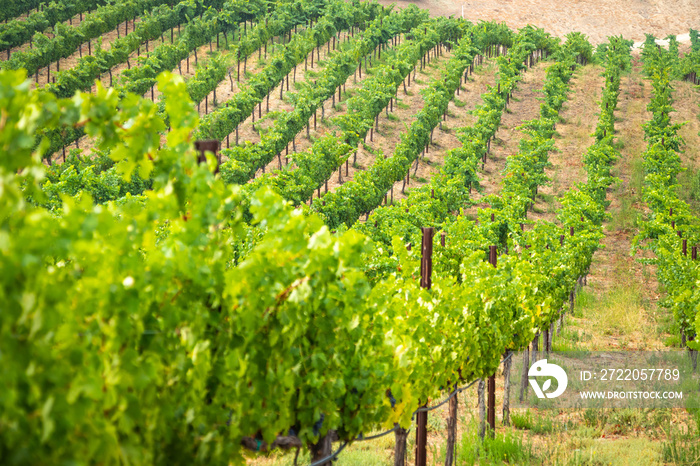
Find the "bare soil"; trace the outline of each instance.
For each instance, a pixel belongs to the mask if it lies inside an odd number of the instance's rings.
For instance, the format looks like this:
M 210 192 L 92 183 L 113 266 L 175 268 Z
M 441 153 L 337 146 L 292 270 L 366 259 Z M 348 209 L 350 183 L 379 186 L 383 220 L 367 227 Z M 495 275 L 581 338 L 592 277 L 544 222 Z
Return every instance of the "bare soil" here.
M 559 198 L 577 183 L 585 183 L 587 176 L 584 168 L 583 157 L 587 148 L 595 141 L 593 136 L 598 118 L 600 98 L 604 81 L 601 75 L 603 68 L 598 65 L 587 65 L 576 69 L 569 85 L 570 91 L 567 100 L 560 111 L 560 120 L 556 128 L 555 138 L 557 150 L 549 153 L 549 160 L 552 166 L 544 170 L 551 183 L 540 187 L 533 210 L 527 215 L 530 220 L 541 220 L 554 221 L 559 205 Z
M 399 86 L 397 97 L 393 105 L 393 111 L 380 113 L 378 121 L 378 129 L 371 130 L 364 142 L 359 145 L 356 156 L 343 172 L 343 179 L 340 184 L 334 176 L 329 182 L 329 190 L 334 190 L 341 184 L 353 180 L 358 170 L 365 170 L 373 164 L 376 156 L 391 157 L 400 141 L 400 134 L 406 132 L 422 108 L 424 104 L 421 94 L 422 90 L 427 88 L 432 81 L 439 78 L 441 67 L 448 60 L 451 53 L 445 50 L 441 56 L 432 59 L 424 69 L 420 70 L 420 62 L 418 62 L 416 72 L 411 74 L 411 80 L 404 93 L 403 86 Z M 389 199 L 397 200 L 405 196 L 401 195 L 402 182 L 397 182 Z
M 671 118 L 673 123 L 682 123 L 684 124 L 679 133 L 686 143 L 681 154 L 682 165 L 687 168 L 694 170 L 700 169 L 700 97 L 697 86 L 685 81 L 677 81 L 673 83 L 675 89 L 673 106 L 676 111 L 671 113 Z
M 467 209 L 465 213 L 474 215 L 479 208 L 488 207 L 487 203 L 481 202 L 485 197 L 500 192 L 502 175 L 506 165 L 506 160 L 509 156 L 517 153 L 520 140 L 524 135 L 518 128 L 524 121 L 535 119 L 539 116 L 541 91 L 545 79 L 547 62 L 538 62 L 535 66 L 524 72 L 522 80 L 518 84 L 506 109 L 502 114 L 501 124 L 491 144 L 487 159 L 479 175 L 480 189 L 472 191 L 472 199 L 477 204 Z
M 380 0 L 380 3 L 387 5 L 394 3 L 401 8 L 412 4 L 429 10 L 432 16 L 458 16 L 476 22 L 480 20 L 504 22 L 512 28 L 520 28 L 529 24 L 539 27 L 559 37 L 575 31 L 584 32 L 594 44 L 604 42 L 609 35 L 621 35 L 628 39 L 643 41 L 647 32 L 661 38 L 671 34 L 680 35 L 688 32 L 691 27 L 697 29 L 700 24 L 700 3 L 695 0 L 505 0 L 486 1 L 470 0 L 465 1 L 443 0 Z

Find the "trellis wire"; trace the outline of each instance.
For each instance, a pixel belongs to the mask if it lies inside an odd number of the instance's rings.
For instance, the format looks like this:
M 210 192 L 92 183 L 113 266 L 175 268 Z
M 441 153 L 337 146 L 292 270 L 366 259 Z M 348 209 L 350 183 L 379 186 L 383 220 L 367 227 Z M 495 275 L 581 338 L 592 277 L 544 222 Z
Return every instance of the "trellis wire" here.
M 443 405 L 459 393 L 463 392 L 473 386 L 478 380 L 476 380 L 463 387 L 455 390 L 445 399 L 436 405 L 429 407 L 418 408 L 413 414 L 414 417 L 417 412 L 429 412 Z M 368 437 L 363 437 L 361 433 L 354 441 L 364 441 L 371 440 L 385 436 L 395 431 L 395 430 L 401 426 L 396 425 L 391 429 L 381 433 Z M 308 465 L 311 466 L 319 466 L 336 458 L 339 453 L 347 446 L 348 442 L 345 442 L 336 452 L 325 458 Z M 509 360 L 514 353 L 510 352 L 507 356 L 500 361 L 499 365 Z

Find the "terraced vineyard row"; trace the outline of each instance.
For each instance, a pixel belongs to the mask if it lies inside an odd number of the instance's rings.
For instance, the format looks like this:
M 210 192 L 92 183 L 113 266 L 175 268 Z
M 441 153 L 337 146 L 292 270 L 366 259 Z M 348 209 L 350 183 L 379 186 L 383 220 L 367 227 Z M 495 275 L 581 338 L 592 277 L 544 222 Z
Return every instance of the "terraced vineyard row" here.
M 651 213 L 635 240 L 635 248 L 648 249 L 654 253 L 654 258 L 647 261 L 656 265 L 659 282 L 665 286 L 667 294 L 665 305 L 672 310 L 680 335 L 682 345 L 694 350 L 693 357 L 697 362 L 697 351 L 700 347 L 696 337 L 700 329 L 699 295 L 695 286 L 700 278 L 700 269 L 697 264 L 697 246 L 700 241 L 700 224 L 697 216 L 686 202 L 680 198 L 676 190 L 678 176 L 683 169 L 679 153 L 686 142 L 678 134 L 682 124 L 672 123 L 670 114 L 673 110 L 673 76 L 679 69 L 683 70 L 675 77 L 686 76 L 688 64 L 681 66 L 671 47 L 669 51 L 657 48 L 653 41 L 653 37 L 649 36 L 643 51 L 645 71 L 652 79 L 653 95 L 648 107 L 652 114 L 652 119 L 644 127 L 647 149 L 644 154 L 645 181 L 644 198 Z M 696 33 L 693 44 L 696 52 L 698 46 Z M 688 62 L 692 54 L 685 57 Z

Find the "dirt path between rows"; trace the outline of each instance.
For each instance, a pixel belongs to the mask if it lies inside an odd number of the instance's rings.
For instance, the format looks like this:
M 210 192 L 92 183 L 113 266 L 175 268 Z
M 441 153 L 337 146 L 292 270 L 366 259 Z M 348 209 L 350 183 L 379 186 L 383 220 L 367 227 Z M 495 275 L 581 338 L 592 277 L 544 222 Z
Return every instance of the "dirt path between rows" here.
M 557 212 L 560 206 L 559 198 L 576 184 L 586 182 L 587 176 L 583 161 L 583 156 L 588 147 L 595 141 L 593 135 L 597 123 L 599 110 L 598 102 L 601 96 L 604 80 L 602 76 L 603 66 L 591 64 L 576 69 L 569 84 L 568 98 L 561 108 L 554 138 L 556 150 L 550 153 L 548 157 L 552 166 L 544 171 L 550 180 L 549 184 L 540 187 L 532 212 L 527 213 L 530 221 L 540 220 L 555 221 Z
M 501 189 L 501 181 L 507 158 L 518 152 L 519 143 L 524 134 L 517 128 L 525 121 L 535 119 L 539 116 L 541 92 L 546 74 L 546 68 L 551 62 L 537 62 L 535 66 L 526 70 L 522 76 L 522 80 L 517 84 L 509 104 L 502 114 L 501 123 L 490 146 L 490 151 L 487 155 L 485 163 L 478 167 L 479 189 L 472 191 L 471 197 L 475 204 L 465 210 L 465 214 L 475 216 L 480 208 L 491 207 L 482 200 L 489 195 L 498 194 Z

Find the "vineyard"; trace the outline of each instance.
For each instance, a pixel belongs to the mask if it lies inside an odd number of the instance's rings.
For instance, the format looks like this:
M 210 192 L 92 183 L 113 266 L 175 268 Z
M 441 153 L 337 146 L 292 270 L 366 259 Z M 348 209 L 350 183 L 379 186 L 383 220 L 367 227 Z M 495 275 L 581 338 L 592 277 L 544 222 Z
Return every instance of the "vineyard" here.
M 510 369 L 563 349 L 679 350 L 697 365 L 700 325 L 700 92 L 700 35 L 692 29 L 688 45 L 671 36 L 662 48 L 650 34 L 640 50 L 620 35 L 594 45 L 580 32 L 560 38 L 532 25 L 515 31 L 500 23 L 431 15 L 413 5 L 400 9 L 354 0 L 73 0 L 5 0 L 0 8 L 0 339 L 0 465 L 65 464 L 370 464 L 700 464 L 700 406 L 654 411 L 528 411 L 509 407 L 528 382 L 510 378 Z

